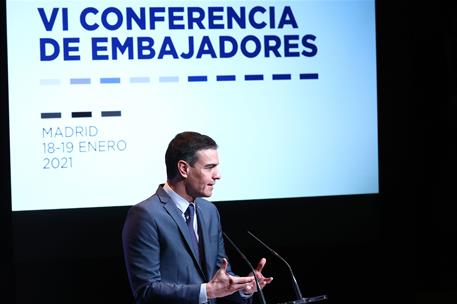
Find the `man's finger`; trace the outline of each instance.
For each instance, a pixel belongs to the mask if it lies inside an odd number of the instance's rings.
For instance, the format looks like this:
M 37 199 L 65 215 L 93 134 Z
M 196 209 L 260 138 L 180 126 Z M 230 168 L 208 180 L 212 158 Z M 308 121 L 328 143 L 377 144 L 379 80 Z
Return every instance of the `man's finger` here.
M 231 277 L 230 280 L 230 285 L 229 289 L 233 291 L 235 291 L 244 290 L 249 293 L 252 292 L 253 286 L 255 281 L 253 277 L 243 277 L 244 278 L 236 277 Z M 247 278 L 248 282 L 245 282 Z
M 222 262 L 219 267 L 220 267 L 220 270 L 225 271 L 226 271 L 226 270 L 228 266 L 228 262 L 226 258 L 224 258 L 223 257 Z
M 254 281 L 254 277 L 250 276 L 246 277 L 238 277 L 229 275 L 229 285 L 230 283 L 229 289 L 234 292 L 236 291 L 243 290 L 247 290 L 250 292 L 252 288 L 251 284 L 252 285 Z
M 262 272 L 263 268 L 264 267 L 266 263 L 266 259 L 264 258 L 262 258 L 259 262 L 256 268 L 257 271 Z
M 262 281 L 266 284 L 272 283 L 271 282 L 273 279 L 273 277 L 268 277 L 270 278 L 263 278 L 263 280 Z
M 254 282 L 254 277 L 252 276 L 243 277 L 231 276 L 230 274 L 230 284 L 236 285 L 240 285 L 249 284 L 253 282 Z
M 248 291 L 246 292 L 251 292 L 252 288 L 253 288 L 250 283 L 245 283 L 247 284 L 232 284 L 229 289 L 234 292 L 236 291 L 243 290 Z

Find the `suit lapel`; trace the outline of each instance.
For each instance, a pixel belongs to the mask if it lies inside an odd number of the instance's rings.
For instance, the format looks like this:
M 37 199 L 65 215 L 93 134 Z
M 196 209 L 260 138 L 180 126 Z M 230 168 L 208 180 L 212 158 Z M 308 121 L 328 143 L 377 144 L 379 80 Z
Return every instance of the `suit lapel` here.
M 208 221 L 208 215 L 203 208 L 201 208 L 199 203 L 197 209 L 197 214 L 199 225 L 199 233 L 201 237 L 200 242 L 202 242 L 204 250 L 203 249 L 206 265 L 207 277 L 211 278 L 213 269 L 214 262 L 212 258 L 214 255 L 212 251 L 213 249 L 211 245 L 209 240 L 210 240 L 208 232 L 209 230 L 207 225 Z
M 172 218 L 178 227 L 179 230 L 185 241 L 187 246 L 186 246 L 194 261 L 197 266 L 198 270 L 205 280 L 207 280 L 207 277 L 202 268 L 199 261 L 198 253 L 195 253 L 192 249 L 190 236 L 188 228 L 182 216 L 181 211 L 177 208 L 175 204 L 163 189 L 164 188 L 158 187 L 157 194 L 162 202 L 164 208 L 167 212 Z

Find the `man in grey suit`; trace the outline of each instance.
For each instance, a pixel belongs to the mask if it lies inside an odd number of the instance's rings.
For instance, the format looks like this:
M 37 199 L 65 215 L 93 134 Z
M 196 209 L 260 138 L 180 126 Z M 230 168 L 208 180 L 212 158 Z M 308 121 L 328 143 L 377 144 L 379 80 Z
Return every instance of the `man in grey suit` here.
M 215 205 L 202 198 L 211 196 L 216 181 L 220 179 L 218 154 L 216 142 L 208 136 L 193 132 L 184 132 L 177 135 L 169 144 L 165 157 L 167 172 L 167 182 L 159 187 L 154 195 L 142 202 L 130 208 L 123 229 L 122 236 L 125 262 L 131 287 L 137 303 L 152 303 L 156 304 L 175 303 L 181 304 L 216 303 L 219 297 L 235 303 L 250 303 L 252 294 L 257 290 L 252 272 L 248 277 L 237 277 L 232 273 L 226 257 L 219 214 Z M 272 281 L 272 277 L 266 278 L 261 273 L 266 261 L 263 257 L 254 271 L 261 288 Z

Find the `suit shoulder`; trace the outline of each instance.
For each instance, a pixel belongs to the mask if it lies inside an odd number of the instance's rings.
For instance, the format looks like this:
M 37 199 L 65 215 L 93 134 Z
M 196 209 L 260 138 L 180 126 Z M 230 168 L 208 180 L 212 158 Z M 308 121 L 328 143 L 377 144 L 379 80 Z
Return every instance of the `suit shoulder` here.
M 148 198 L 130 207 L 129 211 L 129 215 L 131 213 L 155 213 L 154 211 L 161 208 L 162 203 L 156 193 Z
M 218 210 L 215 204 L 214 203 L 203 198 L 198 198 L 198 201 L 197 201 L 200 207 L 200 208 L 204 208 L 210 211 L 213 211 L 218 212 Z

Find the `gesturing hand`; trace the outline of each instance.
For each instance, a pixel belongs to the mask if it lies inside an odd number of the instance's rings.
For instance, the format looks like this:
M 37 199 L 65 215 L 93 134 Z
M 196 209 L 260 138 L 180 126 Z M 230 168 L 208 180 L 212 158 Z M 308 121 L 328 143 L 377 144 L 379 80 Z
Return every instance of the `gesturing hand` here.
M 254 274 L 252 272 L 248 275 L 250 276 L 255 275 L 256 276 L 259 283 L 259 287 L 262 289 L 273 280 L 273 277 L 269 277 L 267 278 L 263 276 L 262 271 L 266 263 L 266 259 L 262 258 L 259 262 L 255 270 Z M 249 285 L 247 288 L 243 289 L 243 293 L 248 294 L 254 293 L 257 289 L 255 282 L 255 281 Z
M 227 260 L 224 258 L 221 265 L 219 269 L 211 280 L 206 284 L 207 295 L 208 299 L 223 297 L 232 294 L 237 291 L 242 290 L 248 290 L 248 293 L 252 293 L 251 288 L 252 290 L 253 283 L 255 287 L 255 281 L 253 276 L 243 277 L 238 277 L 230 275 L 226 272 L 228 264 Z

